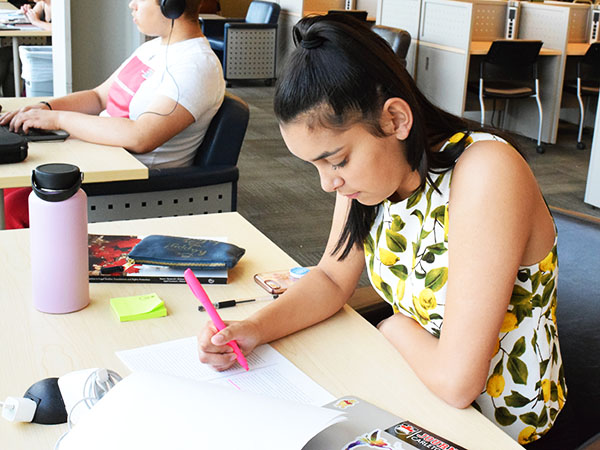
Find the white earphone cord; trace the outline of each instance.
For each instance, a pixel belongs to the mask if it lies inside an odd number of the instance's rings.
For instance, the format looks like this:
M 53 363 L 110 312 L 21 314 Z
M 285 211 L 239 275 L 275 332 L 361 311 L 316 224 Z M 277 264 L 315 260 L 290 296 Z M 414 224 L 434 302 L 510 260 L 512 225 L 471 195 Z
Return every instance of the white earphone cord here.
M 63 439 L 71 430 L 73 425 L 71 419 L 74 410 L 79 404 L 84 403 L 89 410 L 94 405 L 113 387 L 123 378 L 120 375 L 109 369 L 98 369 L 90 374 L 84 383 L 83 392 L 84 397 L 77 401 L 71 408 L 67 416 L 67 423 L 68 429 L 59 438 L 55 444 L 54 450 L 59 450 L 60 443 Z

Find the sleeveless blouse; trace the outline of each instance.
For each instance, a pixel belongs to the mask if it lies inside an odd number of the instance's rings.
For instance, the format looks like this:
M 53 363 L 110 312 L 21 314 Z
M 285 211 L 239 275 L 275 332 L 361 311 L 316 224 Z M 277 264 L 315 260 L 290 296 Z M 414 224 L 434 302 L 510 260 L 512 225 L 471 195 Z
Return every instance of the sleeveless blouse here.
M 553 248 L 539 263 L 519 267 L 512 294 L 499 334 L 484 390 L 472 405 L 521 444 L 535 441 L 550 429 L 565 401 L 567 392 L 556 327 L 557 242 L 555 237 Z M 369 234 L 364 243 L 367 271 L 372 284 L 381 297 L 392 305 L 394 312 L 411 317 L 438 339 L 442 331 L 448 274 L 448 208 L 452 169 L 440 174 L 430 172 L 431 179 L 440 192 L 428 183 L 405 200 L 396 203 L 386 200 L 381 204 Z M 465 151 L 472 143 L 482 140 L 504 140 L 491 134 L 478 132 L 467 135 Z M 457 133 L 444 144 L 441 151 L 455 145 L 465 134 Z

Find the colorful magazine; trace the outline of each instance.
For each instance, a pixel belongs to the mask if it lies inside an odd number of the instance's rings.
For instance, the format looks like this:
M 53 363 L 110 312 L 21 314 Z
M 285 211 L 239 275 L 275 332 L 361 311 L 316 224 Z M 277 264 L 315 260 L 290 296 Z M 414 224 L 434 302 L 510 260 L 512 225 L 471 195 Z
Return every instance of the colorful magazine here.
M 175 268 L 163 266 L 143 264 L 136 264 L 127 258 L 130 252 L 145 236 L 127 235 L 108 235 L 88 234 L 89 262 L 89 282 L 179 283 L 185 283 L 183 275 L 185 268 Z M 205 270 L 194 269 L 193 272 L 201 283 L 216 284 L 226 284 L 228 275 L 227 269 Z

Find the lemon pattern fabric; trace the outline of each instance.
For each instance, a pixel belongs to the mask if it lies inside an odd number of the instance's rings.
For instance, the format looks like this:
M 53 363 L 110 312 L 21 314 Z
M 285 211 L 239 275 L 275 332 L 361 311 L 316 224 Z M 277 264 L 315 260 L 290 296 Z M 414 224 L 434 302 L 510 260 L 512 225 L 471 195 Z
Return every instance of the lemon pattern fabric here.
M 522 445 L 536 440 L 549 430 L 563 406 L 567 394 L 556 326 L 556 286 L 558 273 L 556 240 L 548 255 L 539 263 L 519 268 L 512 295 L 498 338 L 485 388 L 473 405 Z M 379 207 L 378 214 L 364 245 L 367 268 L 371 282 L 382 298 L 391 304 L 395 313 L 401 313 L 413 318 L 432 335 L 439 337 L 442 331 L 448 274 L 448 206 L 452 170 L 440 174 L 430 173 L 431 178 L 439 193 L 429 183 L 406 199 L 396 203 L 385 200 Z M 466 147 L 479 140 L 505 140 L 487 133 L 471 133 L 466 139 Z M 459 132 L 445 143 L 442 151 L 460 140 L 465 135 Z

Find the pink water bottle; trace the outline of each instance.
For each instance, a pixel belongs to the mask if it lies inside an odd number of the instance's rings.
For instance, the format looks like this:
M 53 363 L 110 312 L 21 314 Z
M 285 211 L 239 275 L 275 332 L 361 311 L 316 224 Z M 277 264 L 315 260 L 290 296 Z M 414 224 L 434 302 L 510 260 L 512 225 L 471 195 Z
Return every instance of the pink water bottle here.
M 87 196 L 80 188 L 83 176 L 78 167 L 68 164 L 45 164 L 37 167 L 32 174 L 32 192 L 29 197 L 30 235 L 33 305 L 37 310 L 47 313 L 68 313 L 84 309 L 89 303 L 87 215 Z

